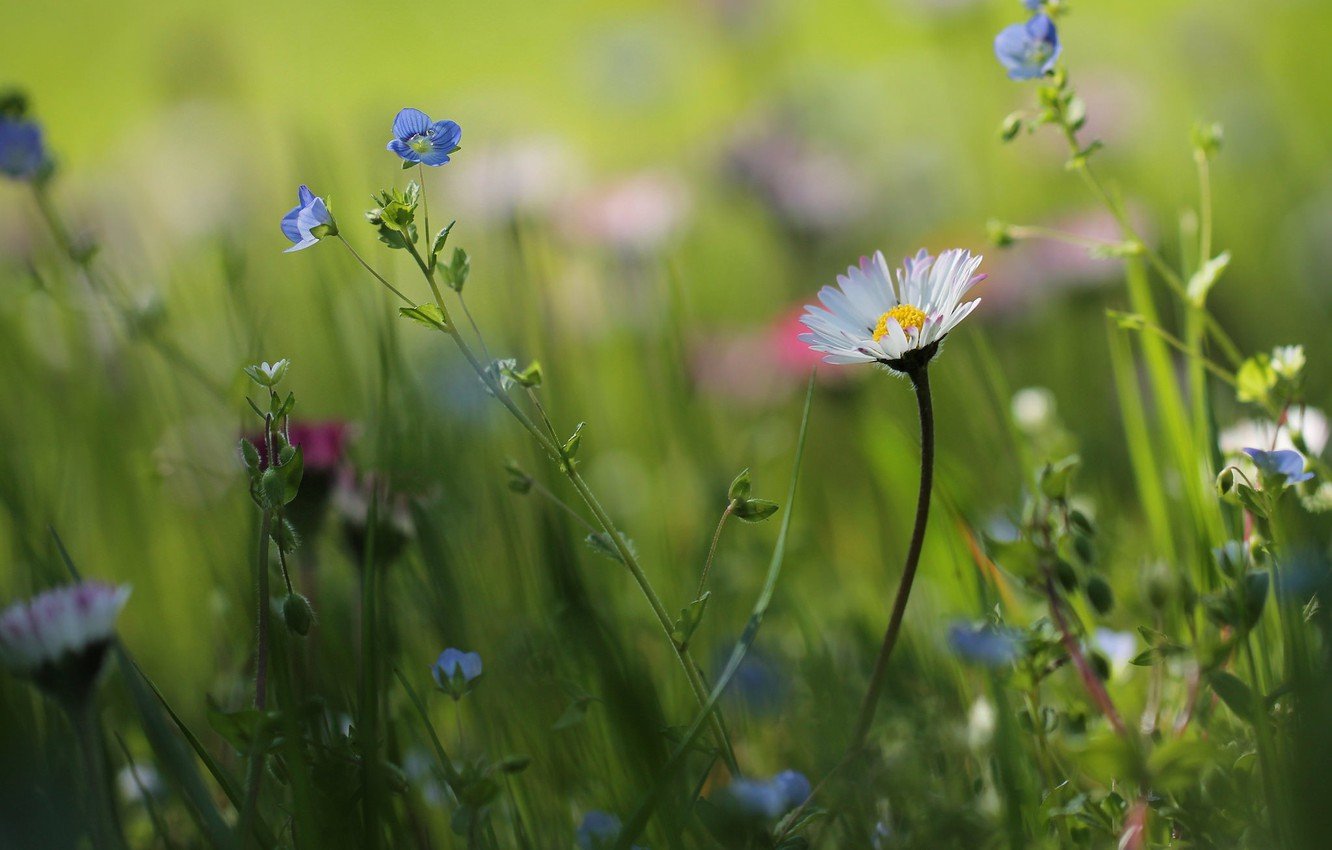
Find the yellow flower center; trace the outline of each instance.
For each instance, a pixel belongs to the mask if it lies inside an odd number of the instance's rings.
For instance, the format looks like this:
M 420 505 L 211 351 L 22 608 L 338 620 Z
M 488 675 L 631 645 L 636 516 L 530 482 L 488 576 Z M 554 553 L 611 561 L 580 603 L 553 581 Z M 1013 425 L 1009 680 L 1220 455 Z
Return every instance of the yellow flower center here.
M 887 325 L 889 320 L 893 320 L 905 331 L 913 328 L 919 330 L 926 321 L 926 314 L 918 307 L 908 304 L 900 304 L 886 312 L 879 318 L 872 335 L 873 340 L 877 342 L 887 334 Z
M 408 141 L 408 145 L 415 151 L 420 154 L 424 154 L 430 152 L 432 146 L 429 139 L 423 135 L 416 135 Z

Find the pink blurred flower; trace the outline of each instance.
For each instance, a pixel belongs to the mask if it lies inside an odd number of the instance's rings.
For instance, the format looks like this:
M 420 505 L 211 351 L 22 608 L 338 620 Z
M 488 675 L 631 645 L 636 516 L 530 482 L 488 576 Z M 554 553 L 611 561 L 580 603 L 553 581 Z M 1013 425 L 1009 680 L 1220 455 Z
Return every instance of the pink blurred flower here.
M 630 254 L 651 253 L 683 226 L 691 205 L 688 188 L 681 180 L 669 174 L 654 172 L 642 172 L 584 193 L 573 199 L 561 217 L 566 235 L 576 241 L 599 245 Z
M 797 307 L 786 310 L 765 327 L 744 333 L 719 334 L 698 341 L 693 347 L 691 362 L 694 379 L 703 391 L 729 401 L 755 405 L 777 401 L 803 385 L 813 368 L 822 362 L 822 356 L 798 340 L 797 335 L 807 330 L 800 320 L 803 310 Z M 850 373 L 846 370 L 825 369 L 820 372 L 821 383 L 844 381 Z

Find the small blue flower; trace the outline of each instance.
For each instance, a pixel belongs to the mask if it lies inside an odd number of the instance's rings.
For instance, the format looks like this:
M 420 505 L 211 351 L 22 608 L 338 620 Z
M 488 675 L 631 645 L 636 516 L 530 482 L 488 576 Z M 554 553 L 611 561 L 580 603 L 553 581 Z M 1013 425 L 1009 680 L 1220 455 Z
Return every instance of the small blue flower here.
M 1061 47 L 1054 22 L 1046 14 L 1037 14 L 1024 24 L 1014 24 L 1001 31 L 996 37 L 994 44 L 995 55 L 1006 69 L 1011 80 L 1028 80 L 1043 77 L 1052 70 L 1061 51 Z
M 1314 473 L 1305 471 L 1305 460 L 1297 451 L 1287 450 L 1266 451 L 1254 448 L 1244 448 L 1243 452 L 1250 457 L 1264 476 L 1282 480 L 1285 486 L 1289 486 L 1314 478 Z
M 40 126 L 32 122 L 4 117 L 0 117 L 0 173 L 18 180 L 30 180 L 38 176 L 48 161 L 43 143 L 42 132 Z
M 954 653 L 965 660 L 991 667 L 998 667 L 1012 662 L 1017 656 L 1019 649 L 1019 641 L 1017 635 L 1011 630 L 997 628 L 990 626 L 974 627 L 969 624 L 956 624 L 949 628 L 948 643 Z
M 594 810 L 586 813 L 575 835 L 576 844 L 579 850 L 608 850 L 619 836 L 621 829 L 621 821 L 615 816 L 604 811 Z M 632 850 L 645 850 L 647 849 L 635 844 Z
M 417 162 L 432 166 L 439 166 L 449 162 L 450 156 L 458 147 L 462 130 L 456 122 L 446 120 L 434 122 L 422 111 L 412 108 L 404 108 L 395 117 L 392 130 L 395 137 L 388 143 L 387 148 L 408 162 Z
M 767 780 L 740 778 L 733 780 L 728 787 L 726 793 L 730 803 L 744 814 L 766 820 L 775 820 L 804 802 L 811 794 L 811 784 L 803 774 L 793 770 L 787 770 Z
M 452 696 L 455 700 L 459 699 L 469 691 L 476 680 L 482 675 L 483 669 L 481 656 L 474 652 L 466 652 L 450 647 L 443 651 L 432 668 L 432 673 L 439 687 Z
M 337 235 L 336 224 L 324 200 L 314 194 L 303 183 L 298 190 L 298 204 L 283 217 L 281 227 L 283 234 L 294 244 L 284 251 L 289 253 L 312 246 L 325 236 Z

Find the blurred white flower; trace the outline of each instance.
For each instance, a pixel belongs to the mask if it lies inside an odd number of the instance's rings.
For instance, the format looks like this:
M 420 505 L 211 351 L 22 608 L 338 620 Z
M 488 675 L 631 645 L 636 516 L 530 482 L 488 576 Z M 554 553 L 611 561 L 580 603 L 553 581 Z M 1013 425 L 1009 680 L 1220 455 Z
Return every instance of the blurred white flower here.
M 130 588 L 96 581 L 87 581 L 48 590 L 27 601 L 13 604 L 0 615 L 0 656 L 6 665 L 21 675 L 31 675 L 66 659 L 108 645 L 114 633 L 114 624 L 130 593 Z
M 1219 448 L 1226 456 L 1239 456 L 1243 449 L 1250 448 L 1285 450 L 1296 450 L 1290 432 L 1300 433 L 1312 456 L 1321 455 L 1329 440 L 1329 419 L 1320 409 L 1309 407 L 1292 408 L 1287 415 L 1285 424 L 1278 429 L 1274 422 L 1263 420 L 1243 420 L 1220 432 L 1218 439 Z
M 1306 360 L 1303 345 L 1290 345 L 1288 346 L 1279 346 L 1272 351 L 1270 365 L 1278 375 L 1288 380 L 1296 379 L 1305 366 Z
M 1114 669 L 1121 668 L 1129 663 L 1137 654 L 1137 637 L 1131 632 L 1118 631 L 1105 628 L 1097 628 L 1093 634 L 1092 642 L 1096 649 L 1105 655 Z
M 165 789 L 160 774 L 152 765 L 136 763 L 124 765 L 116 776 L 116 785 L 121 799 L 128 803 L 144 802 L 145 794 L 152 799 L 161 795 Z
M 1028 387 L 1015 392 L 1011 402 L 1011 415 L 1018 428 L 1028 434 L 1039 433 L 1049 428 L 1053 422 L 1056 406 L 1055 397 L 1049 389 L 1042 387 Z
M 983 696 L 974 701 L 968 713 L 967 734 L 968 745 L 973 749 L 977 750 L 987 746 L 992 739 L 996 726 L 996 719 L 993 707 Z

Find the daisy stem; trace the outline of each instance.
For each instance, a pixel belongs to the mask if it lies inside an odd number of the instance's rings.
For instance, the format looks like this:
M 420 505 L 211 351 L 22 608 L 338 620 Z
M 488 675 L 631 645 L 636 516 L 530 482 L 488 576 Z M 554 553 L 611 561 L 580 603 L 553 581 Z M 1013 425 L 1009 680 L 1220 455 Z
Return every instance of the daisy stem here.
M 83 705 L 69 708 L 69 719 L 75 730 L 88 786 L 88 795 L 91 806 L 90 828 L 93 847 L 97 850 L 123 850 L 125 843 L 117 828 L 114 812 L 114 803 L 111 797 L 102 745 L 94 702 L 90 699 Z
M 848 749 L 848 755 L 862 747 L 871 725 L 885 684 L 888 663 L 896 644 L 921 554 L 927 525 L 933 478 L 934 440 L 934 422 L 931 396 L 926 365 L 909 374 L 915 391 L 918 405 L 921 431 L 921 465 L 920 484 L 914 525 L 903 571 L 883 641 Z

